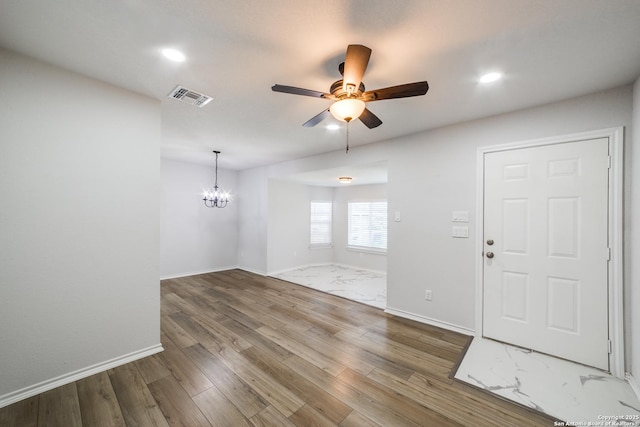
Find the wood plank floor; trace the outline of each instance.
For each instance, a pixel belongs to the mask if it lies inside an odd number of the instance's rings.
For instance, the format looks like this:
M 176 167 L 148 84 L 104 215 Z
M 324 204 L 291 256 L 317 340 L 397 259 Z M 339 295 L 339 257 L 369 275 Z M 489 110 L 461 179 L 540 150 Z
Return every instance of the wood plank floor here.
M 162 281 L 162 341 L 164 352 L 64 386 L 0 409 L 0 426 L 109 426 L 475 426 L 552 426 L 555 421 L 448 378 L 468 339 L 466 336 L 388 315 L 381 310 L 293 284 L 236 270 Z

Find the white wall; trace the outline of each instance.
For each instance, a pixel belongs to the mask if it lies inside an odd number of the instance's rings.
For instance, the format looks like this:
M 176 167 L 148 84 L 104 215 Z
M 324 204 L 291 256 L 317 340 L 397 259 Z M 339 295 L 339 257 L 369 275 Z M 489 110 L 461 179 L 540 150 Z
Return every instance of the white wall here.
M 259 273 L 264 274 L 298 266 L 293 260 L 286 260 L 284 256 L 275 264 L 273 269 L 267 269 L 268 250 L 267 237 L 270 218 L 269 213 L 269 183 L 270 179 L 286 180 L 289 176 L 297 173 L 334 168 L 350 164 L 367 165 L 388 159 L 388 144 L 377 143 L 361 147 L 353 147 L 347 157 L 342 150 L 325 154 L 277 164 L 240 171 L 238 179 L 239 187 L 239 222 L 238 263 L 240 268 Z
M 625 152 L 628 162 L 627 174 L 630 178 L 626 187 L 628 196 L 626 200 L 626 235 L 627 243 L 625 255 L 627 271 L 625 278 L 629 291 L 626 295 L 629 303 L 627 307 L 634 307 L 627 311 L 629 321 L 626 335 L 634 337 L 627 346 L 630 350 L 630 361 L 631 367 L 630 371 L 633 376 L 632 381 L 636 393 L 640 398 L 640 225 L 638 221 L 640 214 L 640 78 L 637 78 L 633 88 L 633 130 L 626 134 L 627 138 Z
M 161 214 L 160 251 L 161 257 L 160 268 L 161 278 L 178 277 L 233 268 L 237 267 L 238 213 L 238 202 L 234 199 L 224 208 L 206 208 L 202 200 L 202 191 L 213 187 L 215 179 L 215 168 L 176 161 L 161 159 Z M 224 189 L 231 192 L 232 198 L 237 190 L 237 172 L 218 169 L 218 183 Z M 212 153 L 212 165 L 215 160 Z
M 262 197 L 253 190 L 270 177 L 285 176 L 300 172 L 333 168 L 351 164 L 365 164 L 387 160 L 389 165 L 387 192 L 390 212 L 400 211 L 402 219 L 400 223 L 390 222 L 387 261 L 388 293 L 388 307 L 398 313 L 468 331 L 475 330 L 475 269 L 476 255 L 475 251 L 476 149 L 483 146 L 563 135 L 619 126 L 626 126 L 627 149 L 630 141 L 632 102 L 632 88 L 628 86 L 565 101 L 433 130 L 390 141 L 355 147 L 347 154 L 335 152 L 240 172 L 240 180 L 255 179 L 253 187 L 243 187 L 243 197 Z M 465 210 L 470 212 L 470 239 L 451 238 L 451 214 L 452 210 Z M 631 182 L 631 158 L 626 157 L 625 186 Z M 624 211 L 628 228 L 633 214 L 628 202 Z M 425 288 L 433 290 L 433 302 L 426 302 L 423 297 Z M 627 250 L 625 261 L 627 274 L 633 261 Z M 626 325 L 627 349 L 632 343 L 628 321 Z M 625 284 L 625 295 L 631 295 L 631 284 L 629 280 Z M 631 313 L 631 297 L 625 301 L 627 313 Z M 258 259 L 266 259 L 267 253 L 253 252 Z M 265 218 L 261 226 L 268 226 Z M 241 251 L 247 246 L 241 242 Z
M 282 180 L 270 179 L 269 183 L 268 212 L 268 222 L 267 271 L 271 274 L 302 266 L 331 263 L 332 257 L 332 248 L 309 248 L 310 218 L 310 201 L 315 200 L 322 200 L 331 201 L 333 196 L 333 188 L 310 186 Z
M 311 186 L 280 179 L 269 179 L 268 195 L 268 242 L 266 255 L 269 275 L 290 269 L 312 265 L 334 263 L 386 273 L 386 255 L 347 250 L 347 228 L 348 202 L 355 200 L 387 200 L 386 184 L 370 185 L 360 185 L 345 187 L 329 187 Z M 333 248 L 309 248 L 310 212 L 310 202 L 314 200 L 332 201 L 333 205 Z
M 268 215 L 268 174 L 266 168 L 255 168 L 240 172 L 238 178 L 238 231 L 238 266 L 246 270 L 260 274 L 267 274 L 267 237 Z
M 567 134 L 617 126 L 631 126 L 631 87 L 617 89 L 552 104 L 434 130 L 395 141 L 396 150 L 389 160 L 389 210 L 402 212 L 402 223 L 392 223 L 389 238 L 388 269 L 388 300 L 387 307 L 428 319 L 432 319 L 465 329 L 474 330 L 475 288 L 475 263 L 477 254 L 475 250 L 475 231 L 478 224 L 473 216 L 475 208 L 476 156 L 477 147 Z M 470 239 L 451 238 L 451 213 L 454 209 L 470 211 Z M 425 301 L 423 297 L 425 288 L 433 290 L 433 302 Z
M 160 350 L 159 257 L 159 176 L 160 102 L 3 50 L 0 52 L 0 216 L 0 407 L 86 374 L 89 368 L 104 368 Z
M 348 202 L 355 201 L 387 200 L 387 184 L 378 184 L 374 185 L 363 185 L 336 187 L 334 191 L 334 200 L 333 235 L 334 239 L 333 258 L 334 263 L 381 272 L 387 272 L 387 259 L 386 254 L 372 253 L 347 249 L 348 229 Z

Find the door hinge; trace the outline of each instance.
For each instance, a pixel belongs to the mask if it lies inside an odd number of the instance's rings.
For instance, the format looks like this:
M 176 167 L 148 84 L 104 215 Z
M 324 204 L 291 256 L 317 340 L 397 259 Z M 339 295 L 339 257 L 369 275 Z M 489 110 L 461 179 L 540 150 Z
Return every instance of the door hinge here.
M 606 253 L 607 261 L 610 261 L 611 259 L 611 248 L 608 247 Z
M 612 161 L 611 156 L 608 156 L 608 169 L 611 169 L 612 165 Z
M 612 354 L 613 351 L 612 346 L 612 341 L 610 340 L 607 341 L 608 345 L 607 343 L 608 349 L 608 354 Z

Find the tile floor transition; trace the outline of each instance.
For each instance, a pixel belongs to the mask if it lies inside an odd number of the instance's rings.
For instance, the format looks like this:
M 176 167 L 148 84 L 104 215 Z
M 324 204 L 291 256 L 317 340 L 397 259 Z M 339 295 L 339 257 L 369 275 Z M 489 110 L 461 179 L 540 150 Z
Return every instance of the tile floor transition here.
M 387 293 L 386 274 L 378 273 L 359 269 L 335 265 L 320 265 L 294 269 L 272 275 L 274 277 L 359 302 L 382 309 L 386 308 Z
M 599 370 L 486 339 L 474 338 L 456 373 L 455 378 L 508 399 L 550 415 L 573 426 L 640 426 L 640 402 L 628 383 Z

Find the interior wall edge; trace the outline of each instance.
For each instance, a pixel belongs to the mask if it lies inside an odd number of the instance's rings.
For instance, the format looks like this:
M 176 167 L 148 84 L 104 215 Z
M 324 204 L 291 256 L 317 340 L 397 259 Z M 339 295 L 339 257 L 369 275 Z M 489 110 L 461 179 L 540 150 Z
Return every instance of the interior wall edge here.
M 631 218 L 637 218 L 640 210 L 640 75 L 633 86 L 632 121 L 630 136 L 625 142 L 625 165 L 628 169 L 625 174 L 625 247 L 625 268 L 624 277 L 627 293 L 625 295 L 627 312 L 625 314 L 625 328 L 628 332 L 627 357 L 627 371 L 636 378 L 636 393 L 640 396 L 640 386 L 638 380 L 640 376 L 640 311 L 631 308 L 640 306 L 640 264 L 636 261 L 640 254 L 640 225 Z

